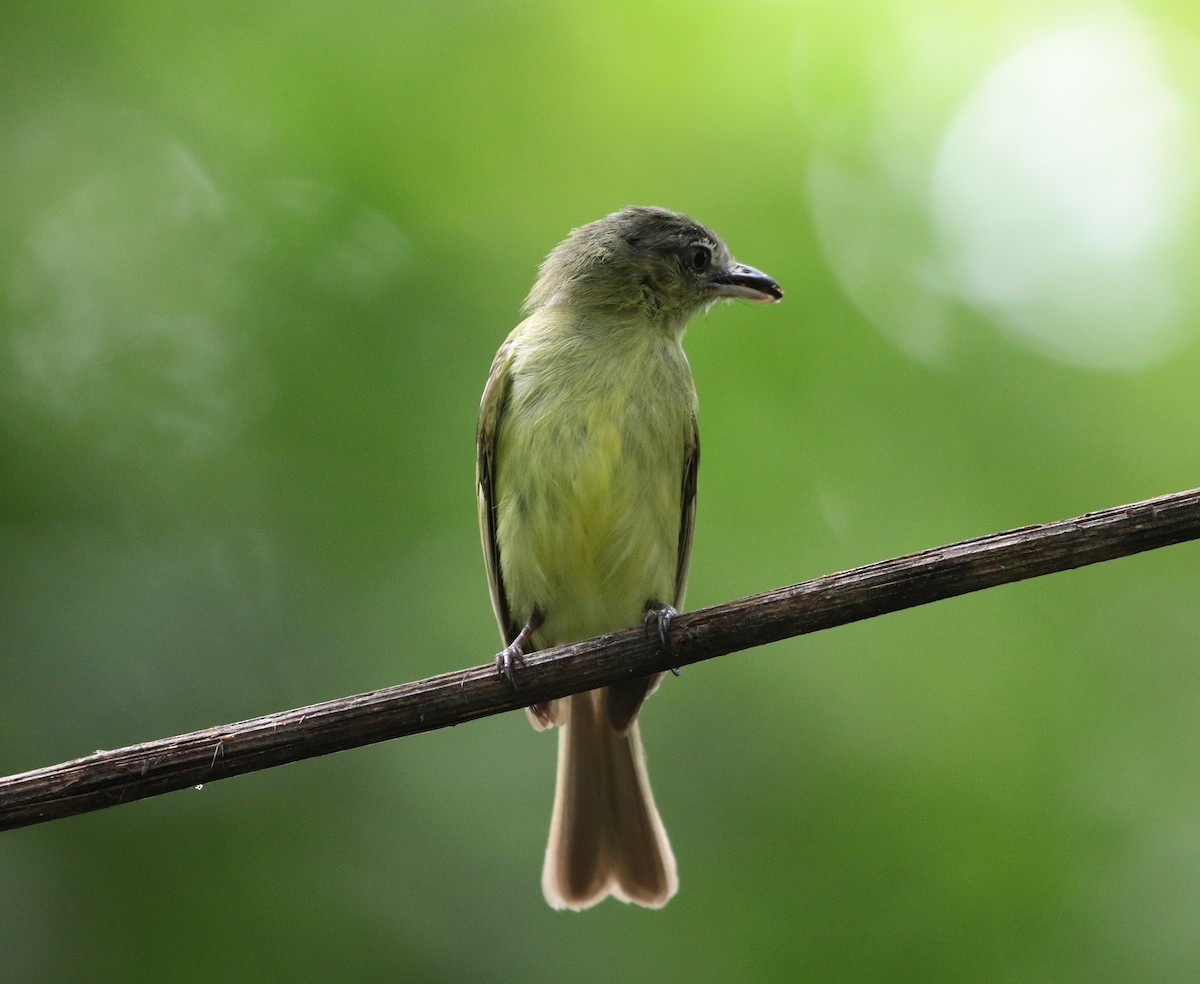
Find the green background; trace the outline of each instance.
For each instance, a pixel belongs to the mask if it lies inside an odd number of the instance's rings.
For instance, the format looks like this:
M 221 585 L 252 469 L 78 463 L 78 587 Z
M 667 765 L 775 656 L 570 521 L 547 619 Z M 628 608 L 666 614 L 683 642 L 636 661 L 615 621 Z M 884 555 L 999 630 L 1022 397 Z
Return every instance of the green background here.
M 687 342 L 700 394 L 704 458 L 689 605 L 699 606 L 962 538 L 1200 485 L 1197 438 L 1200 20 L 1192 3 L 748 2 L 744 3 L 60 3 L 3 5 L 0 80 L 0 774 L 482 663 L 498 648 L 475 530 L 473 426 L 484 377 L 544 254 L 571 228 L 631 202 L 689 211 L 786 288 L 781 306 L 725 305 L 693 323 Z M 1187 545 L 946 602 L 695 666 L 665 684 L 643 716 L 651 777 L 680 863 L 680 895 L 657 914 L 608 902 L 583 915 L 550 912 L 538 887 L 556 745 L 513 714 L 0 835 L 0 976 L 13 981 L 1195 981 L 1200 974 L 1200 614 L 1196 546 Z

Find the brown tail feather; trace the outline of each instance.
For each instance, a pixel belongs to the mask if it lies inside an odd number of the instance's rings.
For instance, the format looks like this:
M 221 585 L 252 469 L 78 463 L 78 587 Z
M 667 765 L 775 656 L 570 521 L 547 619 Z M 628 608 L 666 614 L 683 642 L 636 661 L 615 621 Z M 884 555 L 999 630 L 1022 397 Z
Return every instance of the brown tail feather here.
M 611 894 L 624 901 L 655 908 L 664 905 L 677 890 L 676 863 L 650 789 L 636 721 L 621 734 L 610 725 L 606 691 L 599 690 L 571 697 L 554 717 L 561 722 L 556 796 L 543 874 L 543 890 L 548 903 L 554 908 L 585 909 Z

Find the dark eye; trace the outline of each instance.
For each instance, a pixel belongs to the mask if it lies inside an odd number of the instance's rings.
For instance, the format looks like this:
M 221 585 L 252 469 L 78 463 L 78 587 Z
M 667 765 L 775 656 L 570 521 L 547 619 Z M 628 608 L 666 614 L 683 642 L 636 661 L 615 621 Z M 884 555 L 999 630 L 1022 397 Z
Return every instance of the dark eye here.
M 690 250 L 687 256 L 688 263 L 692 270 L 698 273 L 706 270 L 711 262 L 712 256 L 712 252 L 709 247 L 702 245 L 694 245 Z

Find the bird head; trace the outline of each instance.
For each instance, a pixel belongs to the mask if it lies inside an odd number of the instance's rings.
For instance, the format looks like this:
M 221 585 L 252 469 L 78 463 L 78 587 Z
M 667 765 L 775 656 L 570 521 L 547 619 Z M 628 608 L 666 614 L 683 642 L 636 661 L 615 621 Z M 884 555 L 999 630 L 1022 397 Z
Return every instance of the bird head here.
M 770 276 L 735 260 L 722 240 L 711 230 L 683 214 L 658 207 L 630 206 L 576 229 L 547 256 L 524 306 L 530 311 L 557 303 L 624 319 L 641 319 L 668 324 L 681 330 L 691 316 L 721 299 L 740 298 L 769 303 L 781 299 L 782 290 Z

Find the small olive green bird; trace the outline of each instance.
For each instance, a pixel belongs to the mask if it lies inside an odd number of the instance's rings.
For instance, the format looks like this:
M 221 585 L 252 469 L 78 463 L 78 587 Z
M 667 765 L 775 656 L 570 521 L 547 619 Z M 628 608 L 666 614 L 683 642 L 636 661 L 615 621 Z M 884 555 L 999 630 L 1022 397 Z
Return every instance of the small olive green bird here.
M 628 207 L 572 231 L 546 258 L 524 306 L 529 315 L 502 344 L 491 368 L 479 411 L 477 472 L 479 515 L 492 603 L 506 647 L 497 657 L 497 666 L 515 686 L 521 655 L 644 623 L 667 645 L 670 619 L 683 603 L 693 532 L 699 450 L 694 383 L 681 341 L 690 317 L 725 297 L 776 302 L 783 292 L 770 276 L 736 261 L 716 233 L 680 213 L 653 207 Z M 610 895 L 654 909 L 664 905 L 678 889 L 676 863 L 649 786 L 636 718 L 643 699 L 658 686 L 657 674 L 528 708 L 535 729 L 560 726 L 557 786 L 542 880 L 544 894 L 551 907 L 583 910 Z

